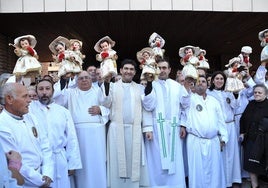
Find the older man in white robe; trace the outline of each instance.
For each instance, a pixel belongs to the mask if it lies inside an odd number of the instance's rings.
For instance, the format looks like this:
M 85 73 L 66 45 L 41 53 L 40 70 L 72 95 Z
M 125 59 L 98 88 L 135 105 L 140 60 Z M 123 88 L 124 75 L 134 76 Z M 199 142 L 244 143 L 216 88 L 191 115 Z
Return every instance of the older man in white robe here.
M 105 124 L 108 120 L 109 110 L 103 106 L 100 105 L 101 97 L 101 92 L 99 87 L 92 87 L 91 78 L 88 72 L 82 71 L 77 77 L 77 88 L 65 88 L 61 90 L 60 82 L 57 82 L 54 86 L 55 90 L 54 94 L 54 98 L 61 98 L 61 101 L 66 101 L 64 105 L 70 110 L 75 126 L 79 143 L 83 168 L 79 170 L 76 170 L 75 177 L 76 188 L 107 188 L 106 177 L 106 143 Z
M 69 176 L 74 174 L 74 170 L 82 168 L 81 160 L 78 141 L 76 134 L 75 127 L 70 112 L 65 108 L 59 105 L 54 103 L 52 99 L 53 91 L 53 83 L 49 80 L 44 79 L 40 80 L 36 87 L 36 91 L 38 95 L 38 101 L 32 101 L 30 105 L 30 112 L 36 116 L 40 126 L 47 135 L 49 139 L 53 154 L 53 159 L 55 163 L 54 172 L 54 180 L 50 187 L 54 188 L 70 188 Z
M 49 187 L 52 181 L 53 176 L 54 166 L 52 158 L 52 152 L 47 138 L 41 130 L 37 122 L 36 118 L 28 113 L 28 106 L 31 101 L 28 95 L 28 91 L 26 87 L 20 84 L 16 83 L 8 83 L 3 87 L 3 91 L 4 103 L 5 108 L 0 115 L 0 141 L 2 145 L 5 152 L 12 150 L 16 151 L 20 153 L 22 158 L 22 166 L 20 170 L 20 174 L 24 177 L 25 182 L 24 187 L 28 188 Z
M 187 90 L 181 85 L 173 80 L 169 79 L 169 75 L 171 70 L 169 63 L 166 60 L 162 59 L 158 63 L 160 73 L 157 81 L 149 82 L 148 81 L 146 89 L 152 92 L 144 97 L 143 104 L 146 110 L 153 111 L 153 126 L 154 138 L 150 141 L 145 141 L 146 150 L 149 170 L 150 182 L 152 187 L 157 188 L 163 187 L 181 188 L 185 188 L 185 179 L 183 155 L 182 138 L 184 138 L 186 134 L 185 127 L 181 126 L 185 124 L 186 117 L 185 112 L 189 105 L 189 96 Z
M 221 154 L 221 145 L 223 146 L 228 140 L 228 134 L 226 129 L 222 110 L 218 101 L 214 97 L 206 95 L 207 86 L 207 82 L 205 76 L 200 76 L 198 81 L 195 87 L 195 93 L 192 93 L 191 96 L 190 107 L 187 116 L 187 121 L 186 125 L 187 129 L 187 152 L 188 156 L 189 178 L 189 188 L 225 188 L 226 186 L 224 170 L 223 161 Z

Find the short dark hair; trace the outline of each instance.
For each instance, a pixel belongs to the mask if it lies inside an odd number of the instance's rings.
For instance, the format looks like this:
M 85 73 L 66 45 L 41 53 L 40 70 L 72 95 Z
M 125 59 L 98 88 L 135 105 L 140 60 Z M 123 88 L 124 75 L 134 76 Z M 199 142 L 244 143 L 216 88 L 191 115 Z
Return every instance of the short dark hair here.
M 170 64 L 167 58 L 161 57 L 156 61 L 158 63 L 156 64 L 163 62 L 167 62 L 168 66 L 168 68 L 170 68 Z
M 37 89 L 39 84 L 40 83 L 44 81 L 48 81 L 47 82 L 51 83 L 53 93 L 54 91 L 54 86 L 53 88 L 54 82 L 52 80 L 48 79 L 42 79 L 38 80 L 38 81 L 36 85 L 36 91 L 37 93 Z
M 135 68 L 136 70 L 137 65 L 135 61 L 131 59 L 124 59 L 121 63 L 121 68 L 125 67 L 124 66 L 124 65 L 129 64 L 133 65 Z

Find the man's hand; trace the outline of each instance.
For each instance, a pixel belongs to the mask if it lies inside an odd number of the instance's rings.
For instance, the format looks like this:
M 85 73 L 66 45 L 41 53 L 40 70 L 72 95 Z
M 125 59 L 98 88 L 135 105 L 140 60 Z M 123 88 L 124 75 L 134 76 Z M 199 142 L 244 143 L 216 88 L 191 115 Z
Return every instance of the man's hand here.
M 154 75 L 151 73 L 145 73 L 144 75 L 145 79 L 149 82 L 152 82 L 154 79 Z
M 95 115 L 100 115 L 101 114 L 101 110 L 99 106 L 93 106 L 88 109 L 88 113 L 94 116 Z
M 186 128 L 184 126 L 180 126 L 180 138 L 185 138 L 186 136 Z
M 145 135 L 146 139 L 149 141 L 153 139 L 153 133 L 151 132 L 146 132 Z
M 43 185 L 42 184 L 41 188 L 45 188 L 49 187 L 52 181 L 50 177 L 46 176 L 43 176 L 42 180 L 45 181 Z
M 110 72 L 108 75 L 103 78 L 104 80 L 104 82 L 109 83 L 110 83 L 113 76 Z
M 22 165 L 21 161 L 22 159 L 21 155 L 17 152 L 12 150 L 10 151 L 7 153 L 6 152 L 6 156 L 8 160 L 8 167 L 12 169 L 14 169 L 18 171 L 19 171 Z
M 68 176 L 71 176 L 75 174 L 75 170 L 68 170 Z
M 220 148 L 222 152 L 225 145 L 225 142 L 223 141 L 220 142 Z

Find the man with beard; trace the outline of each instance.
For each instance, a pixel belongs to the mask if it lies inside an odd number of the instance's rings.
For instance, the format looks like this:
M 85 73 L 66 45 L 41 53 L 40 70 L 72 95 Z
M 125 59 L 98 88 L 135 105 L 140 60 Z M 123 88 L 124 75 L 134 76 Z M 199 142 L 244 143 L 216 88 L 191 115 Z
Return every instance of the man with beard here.
M 187 133 L 188 133 L 186 142 L 187 148 L 189 176 L 189 188 L 203 187 L 210 188 L 224 188 L 226 187 L 224 171 L 223 165 L 223 161 L 221 157 L 221 145 L 220 140 L 226 143 L 228 140 L 228 136 L 227 131 L 225 127 L 223 113 L 220 106 L 219 102 L 213 97 L 206 94 L 207 86 L 207 82 L 205 76 L 201 75 L 198 80 L 198 82 L 195 87 L 195 93 L 192 93 L 190 99 L 190 107 L 187 116 L 187 122 L 185 126 L 187 127 Z
M 37 92 L 39 101 L 32 101 L 30 108 L 30 113 L 32 113 L 37 117 L 38 121 L 41 126 L 43 132 L 46 133 L 52 148 L 53 155 L 53 159 L 55 163 L 53 183 L 52 182 L 51 187 L 56 188 L 69 188 L 70 186 L 68 175 L 73 175 L 76 168 L 77 170 L 82 168 L 80 156 L 79 146 L 72 117 L 69 111 L 63 107 L 53 102 L 52 98 L 54 90 L 53 87 L 53 83 L 49 80 L 44 79 L 40 80 L 36 87 Z

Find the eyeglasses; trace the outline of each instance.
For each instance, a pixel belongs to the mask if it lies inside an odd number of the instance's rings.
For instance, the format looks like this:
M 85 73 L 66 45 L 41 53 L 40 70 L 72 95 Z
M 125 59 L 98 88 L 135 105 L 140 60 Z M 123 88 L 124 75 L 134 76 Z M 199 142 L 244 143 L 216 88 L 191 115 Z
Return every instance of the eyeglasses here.
M 81 76 L 77 78 L 79 79 L 77 80 L 81 81 L 85 79 L 86 80 L 90 79 L 90 77 L 88 76 Z

